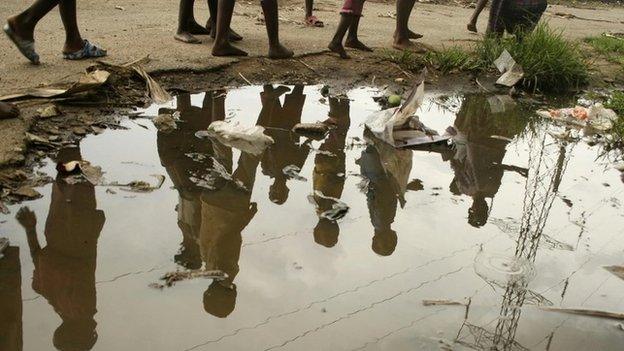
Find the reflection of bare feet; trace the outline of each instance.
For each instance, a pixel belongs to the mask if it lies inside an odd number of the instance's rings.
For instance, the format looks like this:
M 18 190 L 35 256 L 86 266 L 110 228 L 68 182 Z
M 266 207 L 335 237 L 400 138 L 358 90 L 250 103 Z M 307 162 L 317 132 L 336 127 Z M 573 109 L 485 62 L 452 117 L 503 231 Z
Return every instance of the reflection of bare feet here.
M 206 35 L 210 34 L 210 30 L 198 24 L 195 20 L 188 24 L 189 33 L 196 35 Z
M 406 50 L 416 53 L 425 53 L 427 50 L 423 47 L 422 46 L 412 42 L 408 40 L 395 40 L 393 44 L 393 48 L 399 50 L 403 51 Z
M 419 39 L 423 37 L 423 35 L 419 33 L 414 32 L 410 30 L 408 30 L 408 35 L 409 39 Z
M 190 33 L 188 32 L 180 32 L 182 33 L 177 33 L 174 35 L 174 39 L 185 43 L 192 44 L 200 44 L 201 42 L 202 41 L 195 37 Z
M 215 56 L 248 56 L 247 52 L 244 51 L 235 47 L 228 42 L 222 45 L 214 45 L 212 51 L 212 55 Z
M 477 33 L 478 31 L 475 23 L 468 23 L 467 26 L 467 30 L 471 32 Z
M 328 45 L 328 49 L 335 53 L 336 53 L 343 59 L 349 59 L 350 57 L 346 52 L 344 48 L 340 42 L 333 42 L 333 41 Z
M 17 221 L 26 229 L 32 229 L 36 228 L 37 222 L 36 216 L 34 212 L 27 207 L 21 207 L 16 216 Z
M 19 113 L 20 113 L 18 108 L 15 105 L 3 102 L 0 101 L 0 120 L 3 119 L 9 119 L 18 117 Z
M 291 50 L 280 44 L 277 45 L 269 48 L 269 52 L 268 54 L 269 58 L 274 59 L 282 59 L 289 58 L 294 56 L 294 52 Z
M 357 39 L 347 39 L 344 46 L 355 49 L 368 52 L 374 52 L 372 51 L 374 50 L 367 46 Z

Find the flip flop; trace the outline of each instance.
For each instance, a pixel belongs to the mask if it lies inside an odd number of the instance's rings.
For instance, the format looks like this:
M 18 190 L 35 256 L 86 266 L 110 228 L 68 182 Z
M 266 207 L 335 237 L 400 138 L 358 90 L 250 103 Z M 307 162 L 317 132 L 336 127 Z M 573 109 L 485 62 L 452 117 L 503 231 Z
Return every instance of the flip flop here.
M 41 62 L 39 56 L 35 50 L 35 45 L 34 41 L 21 39 L 16 34 L 11 28 L 7 22 L 3 28 L 4 32 L 7 36 L 14 44 L 24 57 L 25 57 L 33 64 L 37 65 Z
M 305 22 L 307 26 L 320 28 L 324 27 L 324 23 L 317 18 L 316 16 L 310 16 L 305 19 Z
M 83 48 L 75 52 L 67 54 L 63 53 L 63 58 L 67 60 L 79 60 L 93 58 L 98 58 L 103 57 L 107 55 L 107 51 L 95 45 L 90 43 L 86 38 L 83 42 L 84 43 Z

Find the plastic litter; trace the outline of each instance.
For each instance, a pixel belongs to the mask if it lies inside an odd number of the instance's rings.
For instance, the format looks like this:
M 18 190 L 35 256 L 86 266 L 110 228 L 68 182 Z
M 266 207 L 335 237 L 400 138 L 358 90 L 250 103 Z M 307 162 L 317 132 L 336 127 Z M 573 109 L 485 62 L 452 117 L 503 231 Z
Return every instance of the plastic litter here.
M 153 123 L 158 130 L 163 133 L 169 133 L 176 129 L 176 121 L 175 114 L 161 113 L 157 117 L 153 119 Z
M 612 129 L 614 121 L 616 121 L 618 117 L 616 113 L 613 110 L 605 108 L 602 104 L 596 103 L 588 108 L 581 106 L 576 106 L 573 108 L 568 108 L 545 110 L 538 110 L 537 114 L 542 117 L 551 119 L 579 127 L 588 127 L 597 131 L 606 132 Z
M 511 87 L 515 86 L 524 76 L 524 72 L 522 67 L 516 62 L 508 51 L 504 50 L 498 58 L 494 62 L 494 64 L 499 71 L 502 74 L 496 82 L 496 84 Z
M 207 135 L 217 140 L 227 146 L 236 148 L 246 153 L 254 155 L 261 155 L 268 146 L 274 144 L 274 140 L 270 137 L 264 134 L 264 127 L 260 126 L 245 127 L 236 122 L 229 123 L 222 121 L 215 121 L 209 126 Z

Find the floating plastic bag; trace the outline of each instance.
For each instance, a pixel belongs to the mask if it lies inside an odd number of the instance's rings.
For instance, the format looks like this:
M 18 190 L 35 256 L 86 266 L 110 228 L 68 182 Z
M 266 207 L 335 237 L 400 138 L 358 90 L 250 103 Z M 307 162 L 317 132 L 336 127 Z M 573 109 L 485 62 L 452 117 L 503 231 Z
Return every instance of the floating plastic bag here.
M 261 126 L 245 127 L 236 122 L 229 123 L 224 121 L 214 121 L 208 128 L 208 135 L 216 139 L 223 144 L 240 150 L 246 153 L 254 155 L 260 155 L 270 145 L 274 144 L 274 140 L 270 137 L 264 134 L 265 129 Z

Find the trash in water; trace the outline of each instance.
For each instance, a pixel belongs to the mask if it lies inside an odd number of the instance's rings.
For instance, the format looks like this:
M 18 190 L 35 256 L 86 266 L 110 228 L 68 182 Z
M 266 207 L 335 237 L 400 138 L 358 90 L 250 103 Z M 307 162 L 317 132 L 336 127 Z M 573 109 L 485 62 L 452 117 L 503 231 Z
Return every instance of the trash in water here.
M 228 275 L 222 271 L 218 270 L 207 270 L 200 269 L 196 270 L 180 271 L 169 272 L 163 275 L 160 279 L 164 281 L 164 284 L 154 283 L 150 284 L 150 287 L 157 288 L 161 289 L 165 287 L 172 287 L 177 282 L 185 280 L 189 280 L 198 278 L 211 279 L 218 280 L 218 281 L 227 279 Z
M 55 117 L 61 115 L 61 113 L 59 109 L 54 105 L 51 105 L 44 108 L 38 109 L 37 112 L 40 118 L 48 118 Z
M 460 306 L 466 306 L 466 304 L 461 302 L 449 300 L 423 300 L 422 302 L 423 306 L 451 306 L 455 305 Z
M 161 113 L 157 117 L 153 119 L 153 122 L 158 131 L 164 133 L 169 133 L 176 129 L 176 122 L 175 113 L 173 114 Z
M 291 130 L 296 133 L 312 139 L 319 140 L 324 139 L 330 128 L 327 124 L 322 123 L 318 122 L 319 123 L 299 123 L 295 125 Z
M 0 237 L 0 259 L 3 258 L 3 254 L 4 250 L 8 247 L 10 242 L 9 242 L 8 238 Z
M 319 191 L 315 191 L 313 195 L 312 194 L 308 196 L 308 200 L 319 210 L 320 206 L 316 198 L 319 198 L 325 200 L 329 200 L 333 202 L 331 208 L 328 210 L 324 211 L 319 214 L 319 217 L 327 219 L 331 221 L 336 221 L 345 217 L 349 210 L 350 209 L 348 205 L 339 199 L 332 197 L 326 196 Z
M 121 184 L 117 182 L 108 183 L 107 186 L 120 187 L 122 190 L 130 192 L 145 193 L 160 189 L 166 179 L 164 175 L 152 174 L 154 175 L 150 175 L 158 180 L 156 185 L 151 185 L 150 183 L 143 181 L 133 181 L 125 184 Z
M 557 307 L 539 306 L 540 309 L 547 311 L 557 312 L 564 313 L 582 315 L 586 316 L 604 318 L 613 319 L 624 320 L 624 313 L 587 309 L 581 309 L 563 308 Z
M 307 178 L 304 177 L 300 175 L 301 169 L 301 168 L 295 165 L 289 165 L 285 167 L 284 167 L 282 171 L 285 175 L 292 179 L 303 181 L 307 181 Z
M 390 95 L 387 100 L 388 104 L 387 106 L 390 107 L 399 107 L 401 104 L 402 100 L 401 96 L 397 95 Z
M 490 96 L 486 99 L 490 108 L 490 112 L 494 114 L 504 112 L 516 106 L 516 102 L 511 96 L 507 95 L 493 95 L 495 96 Z
M 264 127 L 260 126 L 246 127 L 242 126 L 237 122 L 230 123 L 223 121 L 215 121 L 210 124 L 207 134 L 200 134 L 196 133 L 197 136 L 207 135 L 216 139 L 224 145 L 236 148 L 246 153 L 254 155 L 260 155 L 270 145 L 274 144 L 274 140 L 270 137 L 264 134 Z
M 56 168 L 58 172 L 64 175 L 80 175 L 86 180 L 93 185 L 97 185 L 102 182 L 103 174 L 101 167 L 92 165 L 87 161 L 82 160 L 80 161 L 72 161 L 65 163 L 59 163 Z M 79 182 L 79 179 L 74 179 L 68 178 L 65 182 L 72 184 Z
M 603 268 L 621 279 L 624 279 L 624 266 L 617 266 L 613 265 L 615 266 L 604 266 Z
M 613 122 L 617 120 L 618 116 L 613 110 L 605 108 L 602 104 L 596 103 L 588 108 L 580 106 L 569 108 L 545 110 L 538 110 L 537 114 L 542 117 L 551 119 L 580 127 L 589 127 L 602 132 L 609 131 L 613 126 Z
M 515 86 L 524 76 L 524 72 L 522 67 L 516 62 L 508 51 L 504 50 L 498 58 L 494 62 L 495 66 L 502 74 L 496 82 L 496 84 L 511 87 Z
M 11 192 L 14 195 L 29 199 L 36 199 L 42 197 L 42 195 L 37 191 L 31 187 L 27 186 L 23 186 Z

